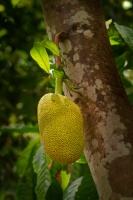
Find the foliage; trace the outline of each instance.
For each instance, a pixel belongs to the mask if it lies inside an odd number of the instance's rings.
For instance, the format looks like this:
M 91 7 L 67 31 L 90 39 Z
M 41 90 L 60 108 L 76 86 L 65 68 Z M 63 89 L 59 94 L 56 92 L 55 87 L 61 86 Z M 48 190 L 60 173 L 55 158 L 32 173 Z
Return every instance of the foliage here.
M 36 151 L 38 147 L 39 141 L 40 143 L 40 139 L 38 136 L 37 138 L 30 141 L 28 145 L 22 152 L 17 162 L 17 171 L 19 179 L 17 189 L 16 199 L 25 199 L 30 200 L 34 199 L 35 195 L 34 189 L 36 184 L 36 176 L 34 172 L 32 164 L 33 156 L 34 156 Z
M 49 59 L 48 55 L 45 48 L 43 48 L 43 45 L 41 43 L 37 42 L 36 43 L 35 41 L 34 46 L 31 50 L 30 53 L 31 55 L 36 61 L 42 69 L 48 73 L 49 73 L 50 68 Z
M 133 37 L 132 32 L 133 34 L 133 29 L 130 28 L 125 26 L 120 25 L 116 23 L 113 23 L 110 27 L 108 31 L 109 35 L 110 42 L 112 46 L 112 48 L 114 55 L 116 64 L 120 75 L 122 80 L 125 87 L 126 92 L 131 103 L 133 106 L 133 75 L 132 77 L 133 71 L 133 62 L 132 58 L 133 50 Z
M 48 169 L 48 165 L 46 159 L 46 154 L 44 150 L 43 145 L 38 149 L 38 150 L 34 158 L 33 162 L 34 170 L 37 174 L 37 184 L 35 190 L 37 195 L 37 199 L 40 200 L 45 199 L 46 193 L 51 183 L 51 179 L 49 170 Z
M 46 73 L 50 74 L 50 69 L 51 69 L 58 73 L 58 75 L 56 76 L 55 72 L 54 75 L 52 72 L 53 77 L 56 78 L 56 77 L 61 76 L 62 79 L 62 74 L 59 70 L 55 70 L 55 66 L 53 65 L 52 64 L 50 68 L 50 65 L 49 58 L 48 54 L 46 50 L 46 48 L 48 49 L 54 54 L 60 57 L 61 55 L 59 49 L 55 44 L 55 43 L 47 39 L 43 40 L 40 44 L 39 42 L 35 42 L 33 47 L 30 52 L 30 53 L 32 57 L 38 64 Z
M 39 1 L 33 0 L 28 1 L 24 0 L 7 0 L 5 1 L 0 1 L 0 61 L 1 65 L 0 82 L 1 87 L 0 100 L 0 116 L 1 120 L 0 137 L 0 144 L 1 148 L 0 153 L 0 200 L 6 200 L 23 199 L 30 200 L 42 199 L 51 200 L 84 199 L 97 200 L 98 198 L 95 186 L 93 181 L 86 161 L 84 155 L 75 163 L 70 166 L 62 165 L 54 162 L 51 166 L 51 159 L 45 153 L 42 147 L 37 151 L 40 146 L 39 130 L 37 124 L 36 110 L 37 104 L 41 96 L 48 92 L 53 92 L 55 84 L 53 78 L 49 79 L 48 74 L 38 67 L 31 57 L 29 53 L 34 41 L 38 41 L 34 44 L 42 44 L 47 50 L 50 61 L 50 69 L 54 69 L 54 78 L 65 75 L 55 69 L 52 53 L 54 47 L 46 48 L 51 46 L 47 44 L 46 35 L 41 5 Z M 126 90 L 129 100 L 133 105 L 133 62 L 132 58 L 133 50 L 133 36 L 132 31 L 133 25 L 132 21 L 133 13 L 131 8 L 124 10 L 122 1 L 108 0 L 103 0 L 103 3 L 106 19 L 112 19 L 113 22 L 109 24 L 108 33 L 118 70 Z M 59 55 L 58 49 L 54 54 Z M 49 65 L 48 59 L 47 64 Z

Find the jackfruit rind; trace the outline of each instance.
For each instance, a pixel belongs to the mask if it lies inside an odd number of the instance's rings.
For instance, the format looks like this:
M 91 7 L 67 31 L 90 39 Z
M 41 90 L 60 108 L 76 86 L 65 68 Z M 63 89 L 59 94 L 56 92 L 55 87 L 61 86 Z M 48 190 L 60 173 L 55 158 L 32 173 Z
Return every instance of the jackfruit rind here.
M 38 123 L 41 136 L 44 147 L 48 155 L 55 161 L 62 164 L 66 164 L 74 162 L 79 158 L 83 151 L 84 145 L 83 123 L 83 120 L 81 112 L 78 106 L 72 101 L 63 95 L 50 93 L 45 95 L 40 99 L 38 106 Z

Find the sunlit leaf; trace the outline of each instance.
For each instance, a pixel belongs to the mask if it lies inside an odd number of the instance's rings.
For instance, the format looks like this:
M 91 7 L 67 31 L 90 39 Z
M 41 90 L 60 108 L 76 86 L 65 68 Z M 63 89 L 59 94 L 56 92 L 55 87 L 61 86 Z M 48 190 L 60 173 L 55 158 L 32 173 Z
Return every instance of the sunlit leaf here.
M 42 41 L 42 44 L 47 48 L 54 54 L 58 56 L 60 56 L 61 55 L 59 49 L 56 45 L 56 44 L 51 41 L 47 39 L 46 39 Z
M 107 30 L 112 22 L 112 19 L 110 19 L 105 22 L 106 26 Z
M 35 42 L 33 47 L 30 52 L 32 58 L 37 62 L 40 67 L 48 73 L 49 73 L 50 67 L 49 58 L 45 48 L 41 43 L 37 42 Z
M 4 36 L 8 33 L 7 29 L 1 29 L 0 32 L 0 38 Z
M 12 5 L 15 6 L 19 4 L 20 2 L 20 0 L 11 0 Z
M 29 6 L 27 5 L 31 6 L 32 5 L 32 1 L 22 0 L 11 0 L 11 2 L 14 7 L 18 6 L 19 8 L 19 6 L 23 7 L 24 6 Z
M 120 25 L 115 22 L 116 23 L 114 23 L 117 30 L 121 36 L 128 45 L 133 52 L 133 29 L 127 27 L 122 25 Z
M 113 36 L 109 37 L 109 38 L 111 46 L 112 45 L 119 45 L 121 41 L 120 40 L 118 36 Z
M 68 172 L 63 170 L 61 172 L 62 183 L 61 186 L 63 190 L 64 191 L 68 185 L 70 177 L 70 173 L 69 175 Z
M 86 164 L 87 162 L 86 158 L 83 152 L 82 154 L 78 160 L 76 161 L 77 163 Z
M 124 72 L 124 76 L 130 83 L 131 81 L 132 86 L 133 84 L 133 70 L 129 69 L 125 70 L 124 70 L 123 74 Z

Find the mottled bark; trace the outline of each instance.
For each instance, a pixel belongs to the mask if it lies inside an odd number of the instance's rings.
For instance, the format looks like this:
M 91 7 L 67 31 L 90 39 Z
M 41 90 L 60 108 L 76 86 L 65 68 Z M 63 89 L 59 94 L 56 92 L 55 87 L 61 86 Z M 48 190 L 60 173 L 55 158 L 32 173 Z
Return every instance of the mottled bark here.
M 80 107 L 83 113 L 85 128 L 85 154 L 101 200 L 133 200 L 133 112 L 128 100 L 123 86 L 117 71 L 108 38 L 101 2 L 101 0 L 42 0 L 47 31 L 50 39 L 54 40 L 55 35 L 59 32 L 63 31 L 65 34 L 60 43 L 60 48 L 66 63 L 64 69 L 69 78 L 70 78 L 81 95 L 65 89 L 65 94 L 77 103 Z

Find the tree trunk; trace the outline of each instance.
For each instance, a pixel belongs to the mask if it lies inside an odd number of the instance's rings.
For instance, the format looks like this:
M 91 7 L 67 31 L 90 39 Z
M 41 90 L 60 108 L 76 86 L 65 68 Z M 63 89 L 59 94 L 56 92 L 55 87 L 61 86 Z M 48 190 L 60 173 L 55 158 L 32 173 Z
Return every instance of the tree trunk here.
M 133 200 L 133 114 L 132 109 L 129 103 L 115 64 L 108 38 L 102 7 L 101 0 L 42 0 L 43 8 L 44 9 L 45 23 L 49 38 L 53 40 L 56 34 L 60 32 L 64 32 L 64 35 L 61 39 L 60 46 L 61 52 L 66 64 L 64 69 L 68 77 L 70 78 L 80 94 L 65 90 L 65 95 L 69 97 L 79 105 L 83 113 L 85 129 L 85 154 L 94 180 L 101 200 Z

